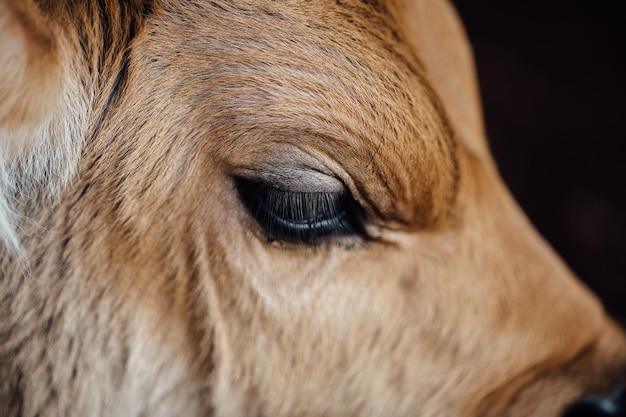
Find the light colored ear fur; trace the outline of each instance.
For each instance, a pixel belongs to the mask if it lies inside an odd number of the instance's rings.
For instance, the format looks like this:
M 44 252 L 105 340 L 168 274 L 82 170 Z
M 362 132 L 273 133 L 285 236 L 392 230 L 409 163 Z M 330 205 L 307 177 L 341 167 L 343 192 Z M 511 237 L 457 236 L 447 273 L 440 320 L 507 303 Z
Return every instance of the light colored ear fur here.
M 41 121 L 59 101 L 61 89 L 58 43 L 37 7 L 31 0 L 0 0 L 0 7 L 0 96 L 0 125 L 5 128 L 12 128 Z
M 69 180 L 75 171 L 79 158 L 87 123 L 87 94 L 81 86 L 79 66 L 66 51 L 72 50 L 69 40 L 61 37 L 56 27 L 50 26 L 33 0 L 0 0 L 0 249 L 3 245 L 14 254 L 20 253 L 20 245 L 15 228 L 19 216 L 14 212 L 17 200 L 32 199 L 56 194 L 61 186 Z
M 461 142 L 471 153 L 482 158 L 489 158 L 488 146 L 484 129 L 481 105 L 472 51 L 460 20 L 451 4 L 443 0 L 396 0 L 393 12 L 404 30 L 404 34 L 415 51 L 419 51 L 418 55 L 443 105 L 451 123 Z

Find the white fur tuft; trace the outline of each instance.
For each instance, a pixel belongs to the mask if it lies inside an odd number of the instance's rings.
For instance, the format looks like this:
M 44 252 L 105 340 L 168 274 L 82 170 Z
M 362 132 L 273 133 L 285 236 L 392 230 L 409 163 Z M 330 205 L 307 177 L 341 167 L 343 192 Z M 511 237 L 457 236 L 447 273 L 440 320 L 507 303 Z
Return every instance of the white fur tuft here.
M 16 229 L 20 214 L 15 212 L 17 200 L 55 198 L 70 181 L 75 174 L 83 146 L 88 124 L 89 93 L 82 88 L 78 73 L 68 70 L 64 73 L 63 93 L 58 108 L 38 126 L 26 126 L 10 129 L 0 128 L 0 143 L 3 147 L 0 151 L 0 246 L 5 246 L 11 254 L 21 255 L 22 249 Z

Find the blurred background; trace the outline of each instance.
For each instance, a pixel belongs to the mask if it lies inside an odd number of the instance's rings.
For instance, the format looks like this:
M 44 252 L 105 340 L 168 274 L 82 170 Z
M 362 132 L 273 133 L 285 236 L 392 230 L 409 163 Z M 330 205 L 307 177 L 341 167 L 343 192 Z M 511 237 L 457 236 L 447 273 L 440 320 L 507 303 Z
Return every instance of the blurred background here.
M 533 223 L 583 281 L 600 296 L 611 313 L 626 325 L 626 2 L 619 0 L 524 1 L 518 2 L 453 0 L 464 23 L 474 50 L 490 144 L 502 176 Z

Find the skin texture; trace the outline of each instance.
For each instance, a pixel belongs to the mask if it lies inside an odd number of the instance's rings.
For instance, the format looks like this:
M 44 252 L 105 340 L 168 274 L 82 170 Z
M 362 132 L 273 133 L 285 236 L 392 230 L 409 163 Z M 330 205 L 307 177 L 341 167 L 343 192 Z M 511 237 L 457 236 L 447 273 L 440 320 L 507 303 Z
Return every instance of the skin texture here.
M 1 416 L 503 416 L 558 416 L 567 405 L 585 393 L 605 393 L 624 383 L 626 341 L 592 294 L 584 288 L 530 225 L 502 183 L 487 149 L 469 45 L 451 5 L 438 1 L 287 1 L 283 2 L 203 1 L 0 1 L 0 72 L 0 92 L 5 98 L 0 106 L 4 245 L 0 252 L 0 409 Z M 326 239 L 312 246 L 269 239 L 239 198 L 233 178 L 242 175 L 289 183 L 292 188 L 344 187 L 363 210 L 366 233 Z

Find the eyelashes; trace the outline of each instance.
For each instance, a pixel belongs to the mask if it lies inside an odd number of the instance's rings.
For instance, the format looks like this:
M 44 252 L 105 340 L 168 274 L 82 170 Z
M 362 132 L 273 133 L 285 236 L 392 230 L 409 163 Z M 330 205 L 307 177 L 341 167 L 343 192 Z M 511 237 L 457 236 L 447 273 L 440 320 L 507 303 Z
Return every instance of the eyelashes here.
M 290 243 L 311 245 L 318 243 L 327 238 L 357 235 L 365 236 L 362 223 L 363 219 L 363 214 L 361 209 L 348 192 L 309 192 L 285 190 L 261 180 L 237 177 L 235 181 L 236 189 L 242 202 L 249 212 L 261 227 L 269 240 L 275 240 Z

